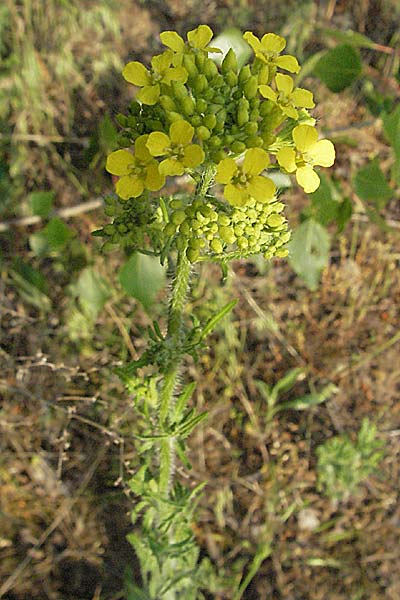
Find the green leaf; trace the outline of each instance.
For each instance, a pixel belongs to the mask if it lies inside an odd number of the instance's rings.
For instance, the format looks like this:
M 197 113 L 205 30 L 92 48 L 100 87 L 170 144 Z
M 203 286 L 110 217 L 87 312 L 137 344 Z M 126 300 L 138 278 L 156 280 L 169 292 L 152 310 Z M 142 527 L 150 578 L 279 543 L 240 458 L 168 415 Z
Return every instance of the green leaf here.
M 322 27 L 317 30 L 325 36 L 328 36 L 340 42 L 351 45 L 355 47 L 364 48 L 368 48 L 372 49 L 376 48 L 376 43 L 366 36 L 360 33 L 349 30 L 343 31 L 336 29 L 326 28 Z
M 330 240 L 329 235 L 325 228 L 311 218 L 304 222 L 295 230 L 289 245 L 289 262 L 296 273 L 302 278 L 309 289 L 314 290 L 317 288 L 321 272 L 328 265 L 329 259 Z
M 155 300 L 158 291 L 164 286 L 166 277 L 164 269 L 157 258 L 137 253 L 134 253 L 119 271 L 119 280 L 125 292 L 140 301 L 146 310 L 150 309 Z
M 330 90 L 334 92 L 339 92 L 351 85 L 360 74 L 362 69 L 362 65 L 359 53 L 354 47 L 348 44 L 342 44 L 331 50 L 328 50 L 319 60 L 314 68 L 314 74 L 325 83 Z
M 305 369 L 301 368 L 294 368 L 287 372 L 275 385 L 272 389 L 272 395 L 277 399 L 281 394 L 286 392 L 293 388 L 296 383 L 301 379 L 304 379 Z
M 115 126 L 108 114 L 106 114 L 100 122 L 98 129 L 99 143 L 102 148 L 106 153 L 111 152 L 118 147 L 118 131 Z
M 212 332 L 221 319 L 232 310 L 237 303 L 237 300 L 233 300 L 225 305 L 217 314 L 209 319 L 203 329 L 201 333 L 200 340 L 203 340 L 208 334 Z
M 236 28 L 232 27 L 226 29 L 219 35 L 212 40 L 211 46 L 222 50 L 222 54 L 216 53 L 211 55 L 214 61 L 220 64 L 228 51 L 232 48 L 236 56 L 239 68 L 246 64 L 252 53 L 250 46 L 244 41 L 242 32 Z
M 51 308 L 51 302 L 47 294 L 47 284 L 45 279 L 41 273 L 26 263 L 18 256 L 13 262 L 13 266 L 10 272 L 10 275 L 20 296 L 28 303 L 39 309 L 48 312 Z
M 384 207 L 387 201 L 392 197 L 393 193 L 382 172 L 376 159 L 375 159 L 357 172 L 354 178 L 354 187 L 357 194 L 362 200 L 368 201 L 372 201 L 377 208 L 380 209 Z
M 84 313 L 92 319 L 95 320 L 98 314 L 102 309 L 109 298 L 111 294 L 109 288 L 105 279 L 100 276 L 92 267 L 87 267 L 80 275 L 77 282 L 73 288 Z
M 341 233 L 344 229 L 345 226 L 352 216 L 353 208 L 351 200 L 348 198 L 344 198 L 342 202 L 338 205 L 338 209 L 336 217 L 336 222 L 338 230 L 338 233 Z
M 33 214 L 39 216 L 43 218 L 47 218 L 52 208 L 55 196 L 54 192 L 51 191 L 47 192 L 41 191 L 43 192 L 32 192 L 29 196 L 29 200 L 31 208 Z
M 314 219 L 324 226 L 325 226 L 337 219 L 338 208 L 339 204 L 334 196 L 336 191 L 330 179 L 325 176 L 326 175 L 320 174 L 321 183 L 318 189 L 310 195 L 312 206 L 312 214 Z
M 313 393 L 305 395 L 294 400 L 282 403 L 276 407 L 275 412 L 276 413 L 281 411 L 290 409 L 295 410 L 305 410 L 309 408 L 320 404 L 324 402 L 329 399 L 332 395 L 338 391 L 338 389 L 334 384 L 330 383 L 323 388 L 320 392 Z
M 29 241 L 31 247 L 34 253 L 38 256 L 44 256 L 53 252 L 59 252 L 64 249 L 70 239 L 74 236 L 74 232 L 59 218 L 52 218 L 44 229 L 30 236 Z
M 400 104 L 389 114 L 385 112 L 382 116 L 383 128 L 386 136 L 394 151 L 397 158 L 400 159 Z

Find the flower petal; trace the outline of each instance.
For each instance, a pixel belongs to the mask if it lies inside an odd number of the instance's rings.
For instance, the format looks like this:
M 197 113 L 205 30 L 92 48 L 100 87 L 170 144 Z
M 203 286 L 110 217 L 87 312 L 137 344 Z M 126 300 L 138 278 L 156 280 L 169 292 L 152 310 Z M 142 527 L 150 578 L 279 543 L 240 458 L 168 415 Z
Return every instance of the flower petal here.
M 223 184 L 229 184 L 234 176 L 238 171 L 238 167 L 235 161 L 231 158 L 225 158 L 220 161 L 218 165 L 215 177 L 215 182 Z
M 184 167 L 182 163 L 175 158 L 168 158 L 164 160 L 159 164 L 159 171 L 162 175 L 177 176 L 183 175 L 184 171 Z
M 277 98 L 277 96 L 276 92 L 266 85 L 261 85 L 260 87 L 259 85 L 259 90 L 262 96 L 273 102 L 276 102 Z
M 285 75 L 280 73 L 278 73 L 275 78 L 276 84 L 277 89 L 281 92 L 283 92 L 286 96 L 290 95 L 293 89 L 294 85 L 293 79 L 289 75 Z
M 291 95 L 291 98 L 295 106 L 306 108 L 314 108 L 315 104 L 313 100 L 313 93 L 308 90 L 301 88 L 295 88 Z
M 135 176 L 126 175 L 119 179 L 116 185 L 116 192 L 121 198 L 126 200 L 132 197 L 137 197 L 141 195 L 144 189 L 144 185 L 142 180 Z
M 318 138 L 318 134 L 317 130 L 313 127 L 309 125 L 298 125 L 293 129 L 292 136 L 296 146 L 296 148 L 302 152 L 306 152 L 310 148 L 317 142 Z
M 297 60 L 294 56 L 288 55 L 283 55 L 285 56 L 280 56 L 275 59 L 275 64 L 279 67 L 293 73 L 298 73 L 300 70 L 300 65 L 299 65 Z
M 234 184 L 227 184 L 224 189 L 224 197 L 234 206 L 244 206 L 248 200 L 249 196 L 246 190 L 233 185 Z
M 185 167 L 194 168 L 198 166 L 204 161 L 205 155 L 203 150 L 198 144 L 192 144 L 185 147 L 184 152 L 183 160 L 182 161 Z
M 268 178 L 260 176 L 254 176 L 248 184 L 247 189 L 250 195 L 256 200 L 260 202 L 267 202 L 273 198 L 276 190 L 276 186 L 272 180 Z
M 174 145 L 185 145 L 189 144 L 192 140 L 194 133 L 194 129 L 192 125 L 183 119 L 179 119 L 171 124 L 169 132 L 171 140 Z
M 294 149 L 286 147 L 287 148 L 282 148 L 277 152 L 276 157 L 279 164 L 282 167 L 288 172 L 291 173 L 296 170 L 296 163 L 295 161 L 296 157 L 296 153 Z
M 284 38 L 276 34 L 272 33 L 267 33 L 262 37 L 261 42 L 263 49 L 269 52 L 280 53 L 286 46 L 286 42 Z
M 145 66 L 137 61 L 129 62 L 123 69 L 122 74 L 126 81 L 133 84 L 137 86 L 145 86 L 151 83 L 151 78 L 149 73 Z
M 165 183 L 165 177 L 159 170 L 159 164 L 155 161 L 149 165 L 146 170 L 146 177 L 145 184 L 147 189 L 151 191 L 157 191 L 162 188 Z
M 289 117 L 296 120 L 297 118 L 298 120 L 298 112 L 293 106 L 289 105 L 284 106 L 280 105 L 280 107 L 283 113 Z
M 333 165 L 335 160 L 335 149 L 333 143 L 329 140 L 324 140 L 319 141 L 314 145 L 310 148 L 307 154 L 312 160 L 314 164 L 325 167 L 329 167 Z
M 168 50 L 163 53 L 158 55 L 153 56 L 151 60 L 151 64 L 153 69 L 156 73 L 162 74 L 170 67 L 172 60 L 173 55 L 172 51 Z
M 311 193 L 315 191 L 319 187 L 320 183 L 320 179 L 316 172 L 312 168 L 312 167 L 307 165 L 296 170 L 296 178 L 299 185 L 303 188 L 306 193 Z
M 171 144 L 169 137 L 165 134 L 161 132 L 152 132 L 149 136 L 147 141 L 146 146 L 152 156 L 161 156 L 167 153 L 167 151 Z
M 249 31 L 248 31 L 243 34 L 243 39 L 250 45 L 254 52 L 259 52 L 262 50 L 262 46 L 260 41 L 259 38 Z
M 200 25 L 195 29 L 187 33 L 187 38 L 190 45 L 194 48 L 201 49 L 205 49 L 205 48 L 211 40 L 213 36 L 213 32 L 209 26 L 205 25 Z
M 148 140 L 149 135 L 143 135 L 138 137 L 135 141 L 135 155 L 141 162 L 147 163 L 153 160 L 153 158 L 150 153 L 146 145 Z
M 244 160 L 242 168 L 244 173 L 248 175 L 258 175 L 268 166 L 270 161 L 268 153 L 264 150 L 260 148 L 251 148 L 247 150 Z
M 121 149 L 116 151 L 112 153 L 107 157 L 106 166 L 106 170 L 111 174 L 120 176 L 124 175 L 128 175 L 131 169 L 134 165 L 134 157 L 131 153 L 126 150 Z
M 175 52 L 183 52 L 185 48 L 185 43 L 179 34 L 174 31 L 165 31 L 160 34 L 160 39 L 163 45 L 167 46 Z
M 159 98 L 160 94 L 160 88 L 157 83 L 156 85 L 146 86 L 139 90 L 136 96 L 138 100 L 144 104 L 148 105 L 152 105 L 156 104 Z
M 188 78 L 188 73 L 182 65 L 177 67 L 172 67 L 167 69 L 162 80 L 162 82 L 168 85 L 173 81 L 178 81 L 185 84 Z

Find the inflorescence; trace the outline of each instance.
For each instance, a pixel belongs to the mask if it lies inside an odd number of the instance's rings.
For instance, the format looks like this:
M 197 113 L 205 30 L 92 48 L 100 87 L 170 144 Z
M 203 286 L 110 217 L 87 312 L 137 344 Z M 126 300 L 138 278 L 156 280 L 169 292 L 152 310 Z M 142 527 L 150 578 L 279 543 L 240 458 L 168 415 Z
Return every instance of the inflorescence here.
M 139 89 L 127 115 L 120 114 L 117 118 L 123 130 L 120 136 L 120 148 L 108 156 L 106 169 L 117 177 L 116 196 L 108 198 L 106 213 L 115 220 L 98 233 L 108 238 L 107 244 L 123 243 L 142 250 L 147 243 L 155 254 L 162 255 L 168 249 L 184 251 L 191 262 L 208 259 L 223 261 L 262 252 L 268 258 L 287 255 L 286 244 L 291 237 L 283 214 L 284 204 L 279 200 L 272 172 L 295 173 L 298 184 L 308 193 L 315 191 L 321 182 L 313 166 L 332 166 L 335 156 L 333 144 L 327 140 L 319 140 L 315 122 L 308 111 L 314 107 L 313 94 L 296 86 L 290 73 L 298 74 L 300 67 L 296 58 L 282 53 L 286 44 L 284 38 L 272 33 L 265 34 L 260 41 L 251 31 L 243 36 L 254 52 L 253 62 L 239 68 L 235 54 L 231 48 L 222 61 L 214 60 L 208 54 L 220 55 L 220 50 L 209 45 L 214 34 L 208 26 L 201 25 L 187 34 L 187 42 L 174 31 L 161 32 L 160 39 L 166 50 L 153 58 L 149 69 L 138 61 L 128 62 L 123 71 L 124 78 Z M 164 187 L 168 178 L 188 174 L 197 184 L 196 192 L 172 198 L 153 194 Z M 207 192 L 202 185 L 206 176 L 208 184 L 215 183 Z

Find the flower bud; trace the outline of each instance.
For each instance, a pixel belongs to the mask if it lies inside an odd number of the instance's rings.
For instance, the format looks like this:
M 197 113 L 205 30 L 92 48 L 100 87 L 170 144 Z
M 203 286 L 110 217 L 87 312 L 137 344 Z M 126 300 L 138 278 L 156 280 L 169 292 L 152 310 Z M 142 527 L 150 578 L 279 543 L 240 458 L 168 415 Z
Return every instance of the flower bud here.
M 171 81 L 171 86 L 173 94 L 174 97 L 180 99 L 178 100 L 182 100 L 188 96 L 188 91 L 184 84 L 178 81 Z
M 186 218 L 186 214 L 184 210 L 180 209 L 173 212 L 171 216 L 171 222 L 178 226 L 179 225 L 181 225 Z
M 187 247 L 186 253 L 187 259 L 192 263 L 196 261 L 199 257 L 200 254 L 198 249 L 197 249 L 190 247 L 188 249 Z
M 265 85 L 269 83 L 269 69 L 267 65 L 263 65 L 258 73 L 258 81 L 259 85 Z
M 204 113 L 206 112 L 208 107 L 208 103 L 202 98 L 200 98 L 196 100 L 196 109 L 198 113 Z
M 244 142 L 247 148 L 249 148 L 262 147 L 264 144 L 263 139 L 259 136 L 254 135 L 256 136 L 250 136 L 245 139 Z
M 246 124 L 245 129 L 246 134 L 250 136 L 256 134 L 258 130 L 258 123 L 254 121 L 250 121 Z
M 231 47 L 223 59 L 221 66 L 221 70 L 223 74 L 227 74 L 228 72 L 232 72 L 236 73 L 237 71 L 238 66 L 237 59 L 235 53 Z
M 183 57 L 183 66 L 186 70 L 189 76 L 189 77 L 194 78 L 198 74 L 198 70 L 196 66 L 195 59 L 192 55 L 184 54 Z
M 196 128 L 196 133 L 199 139 L 203 141 L 204 141 L 208 140 L 211 136 L 211 134 L 210 130 L 206 127 L 202 125 L 197 127 Z
M 176 111 L 176 105 L 174 101 L 170 96 L 166 95 L 161 95 L 159 99 L 159 102 L 164 110 L 167 111 Z
M 270 227 L 274 228 L 279 227 L 285 222 L 285 218 L 281 215 L 277 214 L 273 214 L 268 217 L 267 221 L 267 225 Z
M 194 81 L 193 88 L 195 92 L 200 93 L 205 90 L 208 86 L 208 82 L 207 79 L 204 74 L 200 74 L 195 77 Z
M 208 58 L 207 58 L 204 64 L 203 68 L 203 72 L 205 76 L 206 76 L 208 80 L 212 80 L 217 74 L 218 76 L 218 69 L 216 65 L 212 59 Z
M 212 251 L 218 254 L 222 253 L 223 251 L 223 245 L 221 241 L 217 238 L 213 238 L 210 243 L 210 247 Z
M 182 116 L 180 113 L 172 111 L 167 111 L 167 115 L 166 115 L 169 122 L 171 123 L 175 121 L 182 120 Z
M 244 85 L 245 82 L 250 78 L 251 74 L 250 66 L 248 65 L 246 65 L 242 67 L 239 73 L 239 77 L 238 79 L 239 85 Z
M 246 150 L 246 145 L 242 142 L 236 140 L 230 145 L 232 152 L 234 152 L 236 154 L 240 154 Z
M 258 90 L 258 82 L 256 77 L 255 76 L 251 76 L 246 82 L 244 85 L 243 90 L 245 95 L 247 99 L 252 99 L 256 97 Z
M 192 125 L 192 126 L 196 128 L 202 124 L 202 117 L 198 114 L 196 114 L 191 117 L 190 121 Z
M 176 225 L 170 222 L 166 224 L 163 231 L 166 236 L 169 237 L 173 236 L 176 232 Z
M 195 104 L 193 100 L 190 96 L 185 97 L 181 102 L 182 109 L 185 115 L 188 116 L 192 116 L 195 111 Z
M 236 238 L 234 231 L 232 227 L 221 226 L 219 229 L 219 234 L 221 239 L 227 243 L 230 244 L 235 242 Z
M 128 123 L 128 117 L 120 113 L 116 115 L 116 119 L 119 124 L 123 127 L 126 127 Z
M 217 122 L 217 117 L 213 114 L 209 114 L 205 116 L 203 120 L 203 125 L 211 130 L 214 128 Z
M 135 100 L 134 100 L 130 103 L 128 111 L 133 115 L 139 115 L 141 110 L 141 106 L 139 102 Z

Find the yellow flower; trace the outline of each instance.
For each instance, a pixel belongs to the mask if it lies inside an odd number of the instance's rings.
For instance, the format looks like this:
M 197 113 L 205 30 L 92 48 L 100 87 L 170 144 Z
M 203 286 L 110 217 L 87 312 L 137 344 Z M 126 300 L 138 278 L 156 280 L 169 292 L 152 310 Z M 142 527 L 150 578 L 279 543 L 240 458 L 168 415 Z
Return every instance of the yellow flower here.
M 124 68 L 122 72 L 123 76 L 128 82 L 143 88 L 137 94 L 137 99 L 144 104 L 153 105 L 157 102 L 160 96 L 160 83 L 168 85 L 173 81 L 186 82 L 188 75 L 183 66 L 171 66 L 173 57 L 173 52 L 167 51 L 162 54 L 154 56 L 151 61 L 152 71 L 150 71 L 141 63 L 137 61 L 130 62 Z
M 276 91 L 266 85 L 259 86 L 259 90 L 262 96 L 275 103 L 285 115 L 293 119 L 298 119 L 298 112 L 295 107 L 308 108 L 313 108 L 315 105 L 313 99 L 313 94 L 309 91 L 302 88 L 294 88 L 293 79 L 288 75 L 278 73 L 275 77 Z
M 186 169 L 191 169 L 200 165 L 204 160 L 205 156 L 203 150 L 199 145 L 191 143 L 194 135 L 194 128 L 186 121 L 182 119 L 172 123 L 169 130 L 169 136 L 159 131 L 153 132 L 149 135 L 146 145 L 148 150 L 152 156 L 168 156 L 159 165 L 159 172 L 164 175 L 174 176 L 183 174 Z
M 252 198 L 260 202 L 267 202 L 273 198 L 276 190 L 275 185 L 271 179 L 259 175 L 269 164 L 269 156 L 263 149 L 257 148 L 250 148 L 247 151 L 242 165 L 238 165 L 232 158 L 225 158 L 218 164 L 215 179 L 217 183 L 225 184 L 224 193 L 225 198 L 234 206 L 244 206 Z
M 293 130 L 292 135 L 296 149 L 286 147 L 281 149 L 277 153 L 277 159 L 280 166 L 290 173 L 295 172 L 297 181 L 306 193 L 312 193 L 320 186 L 320 179 L 312 167 L 315 165 L 329 167 L 333 165 L 335 158 L 335 151 L 334 146 L 330 140 L 318 140 L 318 132 L 314 127 L 307 125 L 298 125 Z
M 263 36 L 261 40 L 251 32 L 249 30 L 242 36 L 252 48 L 256 57 L 262 61 L 273 71 L 278 67 L 293 73 L 298 73 L 300 69 L 297 59 L 293 56 L 289 55 L 279 56 L 280 52 L 285 49 L 286 43 L 284 38 L 273 33 L 268 33 Z
M 165 182 L 165 176 L 159 173 L 157 161 L 150 154 L 146 146 L 149 135 L 142 135 L 136 139 L 134 147 L 134 154 L 126 150 L 118 150 L 112 153 L 107 157 L 106 170 L 113 175 L 121 176 L 116 185 L 116 193 L 123 199 L 127 199 L 140 196 L 146 188 L 151 191 L 156 191 L 162 188 Z
M 181 36 L 176 31 L 165 31 L 160 34 L 160 41 L 178 55 L 183 55 L 186 51 L 191 49 L 198 50 L 202 50 L 206 52 L 220 53 L 221 49 L 209 47 L 208 45 L 213 36 L 213 32 L 209 26 L 205 25 L 200 25 L 195 29 L 187 33 L 187 45 Z

